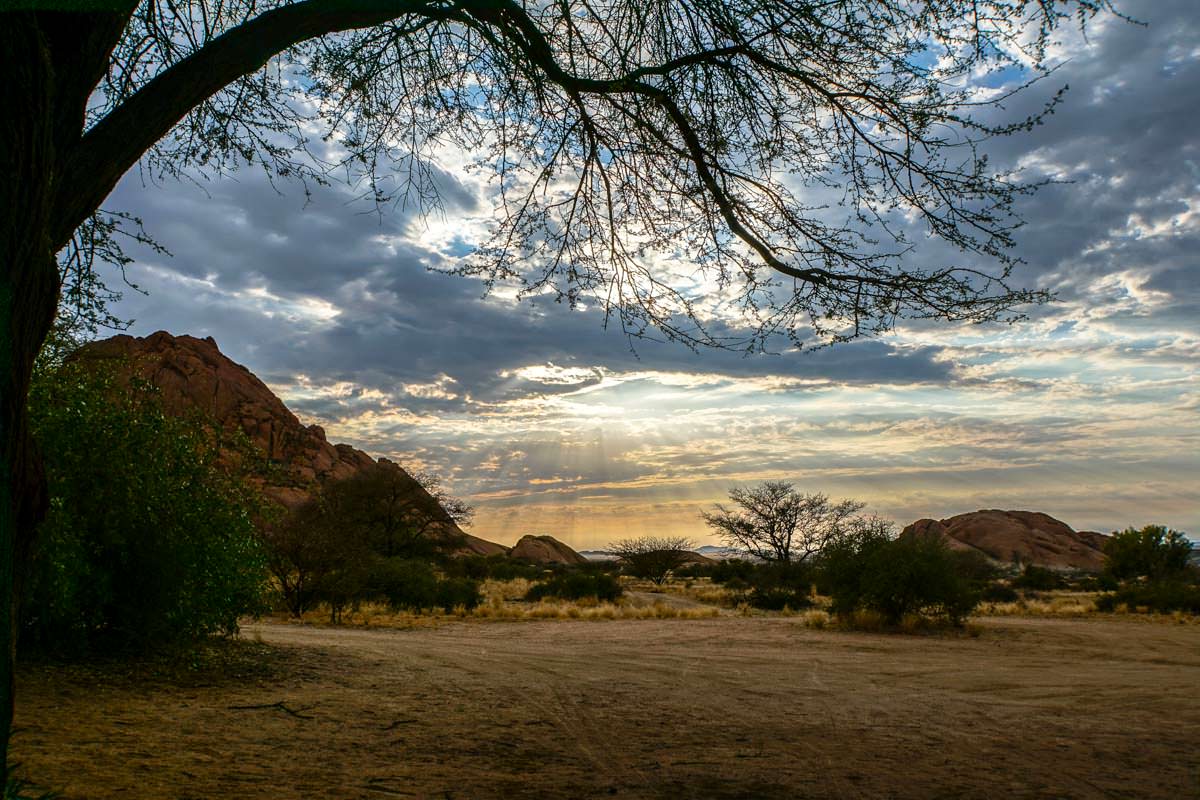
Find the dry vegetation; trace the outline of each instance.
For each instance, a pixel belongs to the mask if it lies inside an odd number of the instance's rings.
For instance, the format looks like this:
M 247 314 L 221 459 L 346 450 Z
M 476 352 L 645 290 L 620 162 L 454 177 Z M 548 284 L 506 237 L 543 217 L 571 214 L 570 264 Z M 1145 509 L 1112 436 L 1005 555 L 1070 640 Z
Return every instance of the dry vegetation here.
M 813 608 L 768 611 L 752 608 L 743 601 L 744 594 L 704 578 L 670 581 L 660 586 L 648 581 L 623 579 L 626 595 L 616 602 L 598 602 L 593 599 L 524 601 L 532 582 L 527 579 L 501 580 L 488 579 L 481 583 L 482 603 L 474 609 L 457 608 L 450 612 L 393 610 L 381 603 L 366 603 L 344 613 L 341 626 L 402 629 L 432 627 L 455 621 L 588 620 L 701 619 L 727 615 L 797 619 L 806 626 L 818 630 L 833 628 L 880 632 L 887 627 L 878 615 L 862 610 L 843 620 L 828 613 L 829 598 L 813 595 Z M 1096 592 L 1059 590 L 1026 593 L 1014 602 L 983 602 L 976 610 L 974 617 L 1046 617 L 1079 618 L 1100 615 L 1095 606 Z M 902 633 L 945 631 L 947 626 L 910 614 L 895 631 Z M 328 613 L 324 608 L 306 612 L 299 622 L 319 627 L 330 626 Z M 1199 620 L 1196 616 L 1178 613 L 1150 616 L 1152 620 L 1187 624 Z M 980 626 L 968 623 L 963 632 L 976 637 Z M 1119 607 L 1116 614 L 1133 614 L 1139 609 Z M 272 618 L 278 622 L 290 621 L 282 612 Z

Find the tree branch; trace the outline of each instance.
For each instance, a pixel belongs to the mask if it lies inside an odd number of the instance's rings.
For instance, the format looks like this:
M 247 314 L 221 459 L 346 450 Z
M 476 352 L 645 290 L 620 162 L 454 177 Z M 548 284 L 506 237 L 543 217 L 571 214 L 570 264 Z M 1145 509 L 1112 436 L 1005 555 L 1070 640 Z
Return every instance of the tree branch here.
M 241 76 L 255 72 L 275 56 L 297 43 L 326 34 L 375 26 L 405 14 L 418 13 L 441 17 L 445 13 L 427 0 L 306 0 L 268 11 L 220 35 L 188 57 L 166 69 L 88 131 L 70 154 L 57 187 L 53 243 L 56 250 L 66 244 L 74 230 L 95 210 L 129 168 L 193 108 Z

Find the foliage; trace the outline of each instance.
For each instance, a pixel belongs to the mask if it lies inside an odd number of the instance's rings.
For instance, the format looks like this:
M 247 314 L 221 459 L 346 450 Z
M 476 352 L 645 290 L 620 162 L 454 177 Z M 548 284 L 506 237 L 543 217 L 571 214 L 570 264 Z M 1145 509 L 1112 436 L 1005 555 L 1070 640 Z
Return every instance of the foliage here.
M 978 602 L 978 596 L 968 580 L 958 570 L 954 556 L 945 543 L 936 537 L 920 536 L 893 538 L 883 529 L 861 529 L 838 539 L 823 552 L 820 562 L 822 581 L 833 600 L 832 611 L 841 616 L 848 616 L 859 610 L 879 612 L 889 624 L 895 625 L 908 615 L 939 617 L 957 625 L 962 623 Z
M 1011 585 L 1017 588 L 1039 591 L 1049 591 L 1063 588 L 1068 584 L 1063 576 L 1054 570 L 1030 564 L 1026 564 L 1020 575 L 1012 580 Z
M 1071 588 L 1077 591 L 1087 592 L 1098 591 L 1113 591 L 1120 587 L 1120 582 L 1105 571 L 1097 575 L 1084 575 L 1075 577 L 1070 584 Z
M 623 568 L 636 577 L 648 579 L 660 586 L 673 571 L 688 563 L 694 543 L 686 537 L 664 537 L 646 536 L 620 540 L 608 546 L 607 553 L 617 557 Z
M 753 562 L 743 559 L 725 559 L 710 567 L 709 576 L 714 583 L 727 583 L 736 579 L 747 583 L 756 570 L 758 565 Z
M 430 564 L 421 561 L 393 558 L 378 561 L 370 576 L 370 586 L 362 595 L 372 595 L 384 600 L 394 609 L 420 610 L 438 608 L 448 612 L 459 606 L 474 609 L 480 602 L 479 582 L 467 577 L 438 578 Z
M 812 571 L 807 564 L 792 562 L 774 562 L 759 565 L 751 574 L 748 581 L 750 591 L 744 600 L 753 607 L 768 610 L 781 610 L 785 608 L 797 610 L 813 605 L 811 594 L 813 579 Z
M 1101 595 L 1096 600 L 1097 610 L 1110 612 L 1123 605 L 1132 610 L 1144 608 L 1151 612 L 1165 613 L 1175 611 L 1181 611 L 1200 615 L 1200 585 L 1188 583 L 1181 580 L 1165 580 L 1142 583 L 1134 583 L 1123 586 L 1115 592 Z
M 1017 602 L 1020 598 L 1020 594 L 1011 585 L 1004 583 L 994 582 L 984 586 L 980 594 L 980 600 L 985 602 L 996 603 L 1010 603 Z
M 364 547 L 385 558 L 431 558 L 441 555 L 459 544 L 461 538 L 450 524 L 466 524 L 474 513 L 471 507 L 443 491 L 437 476 L 424 476 L 426 483 L 441 497 L 441 503 L 416 476 L 410 476 L 392 462 L 382 461 L 350 477 L 324 486 L 316 501 L 317 513 L 328 523 L 348 530 L 351 537 L 359 539 Z
M 825 494 L 804 494 L 797 491 L 792 483 L 769 481 L 753 488 L 735 487 L 728 492 L 733 508 L 718 504 L 712 512 L 703 512 L 702 516 L 707 525 L 715 529 L 727 546 L 764 561 L 804 561 L 818 553 L 830 542 L 850 529 L 864 504 L 854 500 L 831 501 Z
M 280 588 L 285 607 L 297 617 L 317 603 L 329 604 L 332 621 L 339 621 L 343 609 L 382 594 L 397 606 L 435 607 L 436 586 L 428 589 L 414 568 L 400 569 L 419 583 L 407 595 L 397 587 L 393 565 L 440 559 L 461 540 L 451 522 L 466 522 L 472 513 L 468 505 L 445 494 L 435 480 L 425 479 L 436 494 L 428 494 L 420 482 L 389 462 L 382 462 L 346 480 L 329 484 L 307 502 L 276 523 L 265 526 L 263 536 L 267 546 L 269 568 Z
M 442 566 L 443 573 L 449 577 L 460 577 L 480 581 L 490 579 L 500 581 L 508 581 L 519 579 L 532 581 L 542 577 L 546 570 L 545 566 L 510 558 L 502 553 L 488 556 L 470 555 L 447 559 Z
M 539 600 L 547 598 L 556 598 L 566 600 L 574 600 L 593 598 L 599 601 L 615 602 L 624 592 L 619 582 L 613 575 L 597 570 L 577 570 L 553 576 L 532 586 L 525 597 L 529 600 Z
M 1188 569 L 1192 547 L 1190 542 L 1183 533 L 1157 525 L 1148 525 L 1139 530 L 1130 527 L 1120 532 L 1114 532 L 1104 544 L 1104 552 L 1106 557 L 1105 572 L 1120 581 L 1143 577 L 1156 581 L 1183 575 Z
M 974 585 L 983 586 L 998 577 L 1001 571 L 998 565 L 980 551 L 974 550 L 964 550 L 951 552 L 955 563 L 956 572 Z
M 69 363 L 52 374 L 40 373 L 31 396 L 31 422 L 44 453 L 51 500 L 49 515 L 42 524 L 27 578 L 21 613 L 24 641 L 32 646 L 76 653 L 100 645 L 134 649 L 194 640 L 211 633 L 234 632 L 239 616 L 260 609 L 264 582 L 264 560 L 250 516 L 257 499 L 239 476 L 230 474 L 219 464 L 219 434 L 197 420 L 184 420 L 166 414 L 154 388 L 135 380 L 120 386 L 112 372 L 98 366 Z

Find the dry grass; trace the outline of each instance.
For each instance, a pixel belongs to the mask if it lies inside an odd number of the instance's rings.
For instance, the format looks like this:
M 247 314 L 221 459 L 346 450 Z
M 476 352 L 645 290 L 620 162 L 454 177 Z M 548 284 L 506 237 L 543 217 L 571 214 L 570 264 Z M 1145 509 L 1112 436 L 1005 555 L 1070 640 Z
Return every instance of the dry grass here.
M 525 620 L 568 619 L 601 620 L 675 619 L 699 619 L 720 616 L 720 610 L 716 608 L 678 608 L 662 603 L 638 606 L 628 603 L 599 603 L 592 601 L 566 601 L 544 600 L 537 603 L 511 603 L 493 602 L 476 608 L 469 616 L 482 619 Z
M 982 603 L 974 613 L 979 616 L 1035 616 L 1080 617 L 1096 612 L 1095 593 L 1062 592 L 1036 598 L 1023 598 L 1014 602 L 992 603 Z
M 718 607 L 680 608 L 657 600 L 648 604 L 623 599 L 615 603 L 598 601 L 592 598 L 573 600 L 546 599 L 535 603 L 522 601 L 532 583 L 524 578 L 508 581 L 487 580 L 481 586 L 482 603 L 473 610 L 460 606 L 449 612 L 438 610 L 394 610 L 381 603 L 366 603 L 343 612 L 341 625 L 349 627 L 390 628 L 405 629 L 435 627 L 444 622 L 460 620 L 500 621 L 541 620 L 595 620 L 696 619 L 717 617 L 722 613 Z M 305 613 L 299 622 L 320 627 L 331 625 L 328 609 L 317 609 Z M 281 615 L 278 621 L 287 621 Z

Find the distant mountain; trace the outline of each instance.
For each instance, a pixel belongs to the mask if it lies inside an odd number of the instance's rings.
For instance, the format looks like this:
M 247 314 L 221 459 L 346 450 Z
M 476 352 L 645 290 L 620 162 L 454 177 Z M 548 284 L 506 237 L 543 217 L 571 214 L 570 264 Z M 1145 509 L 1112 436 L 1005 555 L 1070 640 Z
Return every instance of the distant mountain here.
M 706 545 L 695 549 L 695 552 L 711 559 L 720 560 L 739 558 L 747 558 L 746 554 L 735 549 L 724 546 L 710 545 Z
M 590 561 L 608 561 L 615 560 L 616 557 L 606 551 L 600 550 L 582 550 L 577 553 Z

